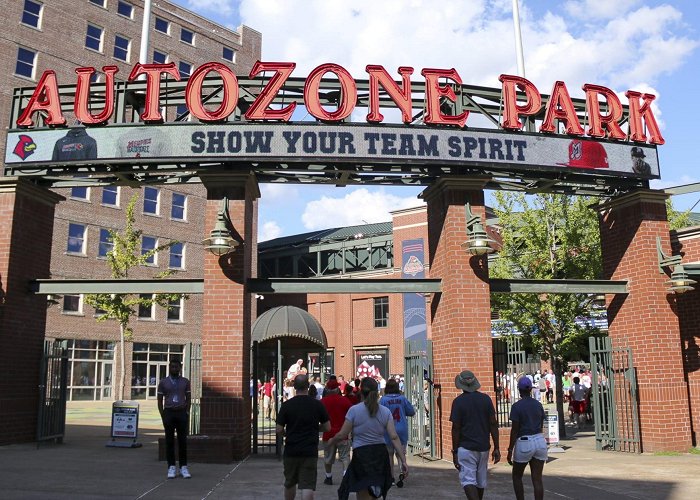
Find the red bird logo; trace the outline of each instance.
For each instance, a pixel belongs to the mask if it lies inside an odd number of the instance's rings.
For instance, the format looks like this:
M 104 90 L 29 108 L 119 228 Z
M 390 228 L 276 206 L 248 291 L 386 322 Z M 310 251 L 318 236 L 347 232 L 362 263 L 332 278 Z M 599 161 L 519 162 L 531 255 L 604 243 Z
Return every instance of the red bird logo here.
M 29 135 L 19 134 L 19 140 L 13 151 L 13 153 L 19 157 L 24 160 L 35 152 L 37 145 Z

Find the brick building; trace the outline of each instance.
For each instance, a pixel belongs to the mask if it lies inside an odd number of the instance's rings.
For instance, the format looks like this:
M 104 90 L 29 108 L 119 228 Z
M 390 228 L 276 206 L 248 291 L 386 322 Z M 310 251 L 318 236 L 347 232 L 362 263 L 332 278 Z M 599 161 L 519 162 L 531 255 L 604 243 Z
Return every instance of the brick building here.
M 175 240 L 179 243 L 158 255 L 151 266 L 135 270 L 133 278 L 149 278 L 169 268 L 182 278 L 202 278 L 204 219 L 206 192 L 202 185 L 167 185 L 135 189 L 127 186 L 63 188 L 53 190 L 66 199 L 56 206 L 51 258 L 51 278 L 92 279 L 110 277 L 105 255 L 110 249 L 107 229 L 122 229 L 125 223 L 125 208 L 134 194 L 140 196 L 135 210 L 136 228 L 143 230 L 142 247 L 149 248 Z M 139 58 L 144 2 L 140 0 L 1 0 L 6 22 L 0 46 L 4 56 L 0 84 L 0 111 L 6 130 L 9 123 L 12 88 L 34 87 L 44 70 L 55 70 L 59 84 L 75 84 L 75 67 L 94 67 L 98 71 L 93 81 L 104 81 L 100 71 L 103 66 L 114 65 L 119 68 L 114 80 L 124 81 Z M 148 62 L 175 63 L 182 77 L 186 77 L 200 64 L 214 60 L 228 65 L 238 74 L 247 74 L 261 55 L 261 34 L 244 25 L 233 31 L 165 0 L 152 1 Z M 113 399 L 119 363 L 115 340 L 119 338 L 119 326 L 113 321 L 97 323 L 94 309 L 84 304 L 82 296 L 51 297 L 47 311 L 46 338 L 67 340 L 70 348 L 69 399 Z M 202 295 L 193 295 L 168 309 L 156 306 L 149 310 L 142 308 L 131 325 L 134 331 L 133 343 L 126 343 L 126 398 L 155 397 L 155 383 L 166 373 L 168 360 L 173 356 L 180 356 L 188 343 L 201 341 Z M 4 157 L 6 135 L 2 133 L 0 142 Z

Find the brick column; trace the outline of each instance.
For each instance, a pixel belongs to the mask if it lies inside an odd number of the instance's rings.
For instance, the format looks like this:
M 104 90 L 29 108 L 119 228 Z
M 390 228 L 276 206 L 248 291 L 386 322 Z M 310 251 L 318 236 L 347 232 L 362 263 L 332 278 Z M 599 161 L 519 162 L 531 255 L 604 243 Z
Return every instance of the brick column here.
M 665 205 L 666 195 L 658 191 L 642 190 L 615 199 L 599 207 L 599 218 L 605 279 L 628 280 L 628 296 L 616 295 L 608 305 L 609 335 L 615 345 L 631 347 L 637 376 L 642 450 L 646 452 L 657 451 L 687 451 L 691 445 L 688 388 L 684 376 L 679 323 L 675 310 L 677 297 L 668 291 L 668 276 L 659 273 L 656 245 L 656 236 L 661 237 L 665 253 L 671 254 L 668 222 Z
M 31 441 L 36 438 L 40 369 L 46 321 L 46 296 L 28 293 L 29 280 L 50 278 L 50 262 L 55 204 L 64 198 L 54 193 L 38 187 L 24 179 L 6 177 L 0 179 L 0 360 L 0 445 Z
M 468 239 L 466 228 L 465 203 L 469 202 L 473 213 L 484 216 L 483 181 L 468 179 L 442 179 L 426 190 L 423 195 L 428 207 L 428 242 L 430 261 L 430 277 L 442 279 L 442 293 L 434 295 L 431 305 L 434 375 L 434 383 L 439 384 L 437 413 L 435 417 L 437 448 L 442 457 L 449 459 L 451 447 L 451 424 L 449 420 L 452 402 L 461 392 L 454 385 L 455 376 L 465 369 L 473 371 L 482 385 L 481 390 L 494 397 L 489 282 L 486 256 L 473 256 L 461 246 Z
M 246 288 L 246 279 L 257 276 L 257 199 L 260 195 L 253 176 L 245 174 L 214 178 L 203 178 L 207 193 L 205 238 L 215 225 L 222 198 L 228 196 L 228 208 L 232 226 L 231 235 L 241 243 L 232 253 L 219 257 L 205 251 L 204 262 L 204 285 L 202 331 L 202 374 L 201 433 L 219 441 L 211 446 L 217 456 L 208 457 L 208 461 L 227 462 L 240 459 L 250 454 L 251 430 L 251 404 L 249 393 L 251 327 L 254 302 Z M 222 448 L 228 452 L 221 454 Z

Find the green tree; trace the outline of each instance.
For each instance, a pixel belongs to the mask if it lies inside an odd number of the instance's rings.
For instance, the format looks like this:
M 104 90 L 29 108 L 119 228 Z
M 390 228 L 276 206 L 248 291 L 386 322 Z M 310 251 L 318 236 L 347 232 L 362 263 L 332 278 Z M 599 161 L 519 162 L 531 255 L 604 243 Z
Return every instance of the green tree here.
M 117 390 L 117 400 L 123 400 L 125 384 L 125 365 L 124 346 L 126 341 L 131 341 L 133 336 L 133 330 L 128 326 L 132 317 L 138 310 L 139 306 L 151 307 L 155 303 L 166 308 L 170 301 L 186 297 L 181 294 L 155 294 L 150 298 L 142 297 L 137 294 L 87 294 L 84 301 L 98 311 L 97 322 L 116 320 L 120 329 L 119 347 L 120 351 L 120 375 Z M 172 241 L 143 253 L 141 251 L 141 239 L 142 231 L 134 227 L 135 218 L 134 211 L 138 198 L 138 194 L 134 194 L 127 205 L 125 213 L 126 221 L 124 229 L 120 231 L 114 230 L 109 230 L 110 240 L 113 245 L 112 250 L 107 253 L 107 262 L 113 279 L 128 279 L 133 268 L 147 265 L 150 259 L 160 252 L 168 249 L 178 242 Z M 157 273 L 154 278 L 158 279 L 163 278 L 172 274 L 171 269 Z
M 667 216 L 669 221 L 669 226 L 671 230 L 676 230 L 684 228 L 689 227 L 693 225 L 690 214 L 691 213 L 690 209 L 682 212 L 676 211 L 670 197 L 666 201 Z
M 525 195 L 521 193 L 495 192 L 495 212 L 498 217 L 502 248 L 490 269 L 490 275 L 495 278 L 510 278 L 547 280 L 552 279 L 599 279 L 601 271 L 601 258 L 599 230 L 596 212 L 588 207 L 594 201 L 589 198 L 550 194 Z M 595 313 L 593 302 L 587 294 L 492 294 L 492 304 L 498 311 L 500 320 L 496 327 L 508 342 L 517 334 L 545 360 L 550 360 L 552 368 L 557 377 L 556 392 L 557 409 L 559 417 L 560 434 L 565 437 L 565 427 L 561 378 L 566 360 L 579 359 L 586 350 L 586 338 L 600 332 L 582 320 Z

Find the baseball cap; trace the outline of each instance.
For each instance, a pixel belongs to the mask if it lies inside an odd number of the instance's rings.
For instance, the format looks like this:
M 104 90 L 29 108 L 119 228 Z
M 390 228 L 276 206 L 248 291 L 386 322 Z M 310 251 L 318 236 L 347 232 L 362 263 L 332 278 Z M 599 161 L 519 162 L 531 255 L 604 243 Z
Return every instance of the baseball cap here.
M 643 149 L 635 146 L 631 148 L 631 156 L 635 157 L 639 157 L 643 158 L 646 157 L 646 156 Z
M 586 168 L 593 169 L 609 167 L 607 154 L 603 145 L 597 142 L 591 141 L 584 141 L 576 139 L 569 144 L 568 151 L 569 159 L 568 163 L 557 163 L 560 165 L 577 168 Z
M 521 390 L 531 390 L 532 388 L 532 384 L 531 380 L 527 377 L 523 376 L 518 382 L 518 389 Z
M 327 381 L 326 384 L 325 388 L 329 390 L 333 390 L 338 389 L 339 385 L 336 379 L 331 379 Z

